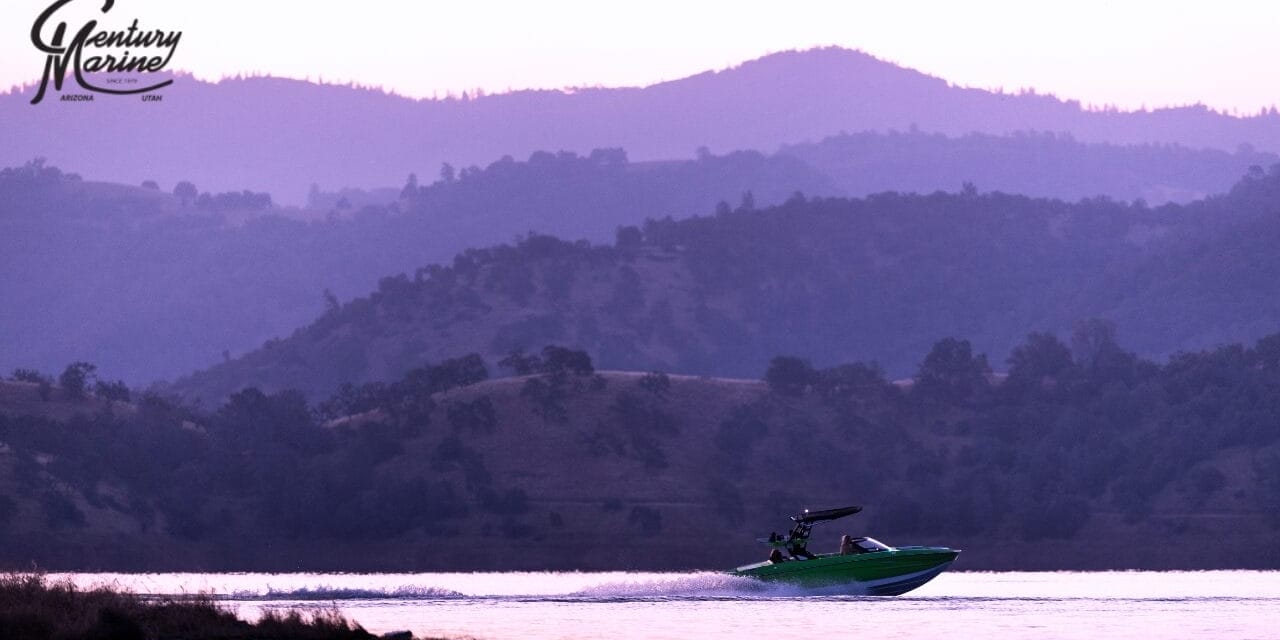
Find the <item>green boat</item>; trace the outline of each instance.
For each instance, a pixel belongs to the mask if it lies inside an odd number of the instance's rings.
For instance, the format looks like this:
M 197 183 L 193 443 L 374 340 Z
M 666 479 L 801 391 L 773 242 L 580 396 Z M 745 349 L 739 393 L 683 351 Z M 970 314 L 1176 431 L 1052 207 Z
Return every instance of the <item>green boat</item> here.
M 816 523 L 838 519 L 861 512 L 861 507 L 853 506 L 819 511 L 806 511 L 791 518 L 795 525 L 785 537 L 776 533 L 758 540 L 772 547 L 769 560 L 739 567 L 732 574 L 766 581 L 793 584 L 809 588 L 850 587 L 855 593 L 870 595 L 899 595 L 920 587 L 942 573 L 956 558 L 961 551 L 944 547 L 890 547 L 872 538 L 843 536 L 839 552 L 828 554 L 812 554 L 807 548 L 812 527 Z

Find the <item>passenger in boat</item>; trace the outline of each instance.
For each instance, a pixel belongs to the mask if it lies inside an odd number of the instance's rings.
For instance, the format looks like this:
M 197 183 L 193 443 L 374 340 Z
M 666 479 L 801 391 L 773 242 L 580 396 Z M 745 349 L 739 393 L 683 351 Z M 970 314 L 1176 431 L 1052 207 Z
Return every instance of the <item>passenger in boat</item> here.
M 785 559 L 780 549 L 776 548 L 773 548 L 769 555 L 768 561 L 775 564 L 784 562 Z
M 849 555 L 857 553 L 857 549 L 851 536 L 845 534 L 840 538 L 839 555 Z
M 813 559 L 817 557 L 814 554 L 808 551 L 803 541 L 792 543 L 788 548 L 788 551 L 793 558 L 800 559 L 798 558 Z

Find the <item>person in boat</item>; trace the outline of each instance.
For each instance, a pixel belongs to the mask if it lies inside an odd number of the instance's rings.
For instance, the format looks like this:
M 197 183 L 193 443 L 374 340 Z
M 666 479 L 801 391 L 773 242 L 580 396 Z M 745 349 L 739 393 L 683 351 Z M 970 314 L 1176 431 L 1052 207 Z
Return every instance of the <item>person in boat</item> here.
M 792 557 L 796 558 L 815 559 L 816 557 L 813 553 L 808 551 L 806 547 L 802 545 L 793 545 L 788 550 Z
M 806 546 L 807 540 L 800 539 L 802 540 L 793 540 L 788 547 L 788 551 L 792 557 L 797 559 L 801 558 L 808 559 L 813 559 L 817 557 L 814 554 L 808 551 Z
M 839 555 L 849 555 L 857 553 L 857 549 L 851 536 L 845 534 L 840 538 Z
M 811 525 L 803 523 L 798 523 L 789 533 L 785 540 L 785 545 L 790 556 L 794 559 L 813 559 L 817 557 L 806 549 Z

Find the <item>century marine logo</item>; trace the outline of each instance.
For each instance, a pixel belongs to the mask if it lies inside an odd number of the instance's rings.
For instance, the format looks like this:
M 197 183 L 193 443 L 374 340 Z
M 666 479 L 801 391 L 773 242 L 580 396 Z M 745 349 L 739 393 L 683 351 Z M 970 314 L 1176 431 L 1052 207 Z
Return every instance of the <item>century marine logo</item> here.
M 161 71 L 170 63 L 183 32 L 141 27 L 137 18 L 124 30 L 98 30 L 99 20 L 89 20 L 69 35 L 69 23 L 59 18 L 60 11 L 74 0 L 56 0 L 38 16 L 32 28 L 31 39 L 36 48 L 47 56 L 39 88 L 31 103 L 38 104 L 43 100 L 51 78 L 56 91 L 61 91 L 68 71 L 72 72 L 76 83 L 90 94 L 80 94 L 81 99 L 92 99 L 93 94 L 131 95 L 148 93 L 172 84 L 172 78 L 153 83 L 140 82 L 138 75 Z M 101 14 L 108 14 L 115 5 L 115 0 L 102 0 Z

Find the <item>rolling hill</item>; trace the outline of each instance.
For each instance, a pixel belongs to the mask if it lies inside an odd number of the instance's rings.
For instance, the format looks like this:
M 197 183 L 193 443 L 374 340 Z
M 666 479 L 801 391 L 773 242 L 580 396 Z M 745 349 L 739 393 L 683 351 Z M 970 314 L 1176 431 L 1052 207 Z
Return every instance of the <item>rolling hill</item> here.
M 811 196 L 865 195 L 884 191 L 953 191 L 967 181 L 987 190 L 1065 197 L 1104 196 L 1127 201 L 1142 197 L 1152 204 L 1225 191 L 1251 166 L 1275 163 L 1277 155 L 1243 150 L 1233 154 L 1173 146 L 1123 146 L 1079 143 L 1067 137 L 1038 134 L 949 138 L 919 133 L 838 135 L 816 145 L 795 145 L 773 155 L 745 151 L 680 160 L 632 162 L 621 149 L 599 149 L 587 155 L 539 152 L 520 162 L 507 156 L 482 168 L 466 167 L 392 189 L 312 192 L 312 210 L 281 206 L 265 194 L 240 191 L 179 196 L 156 189 L 92 181 L 37 162 L 4 170 L 0 178 L 0 291 L 0 332 L 11 339 L 0 348 L 0 371 L 20 366 L 54 370 L 76 360 L 88 360 L 136 385 L 176 377 L 247 352 L 312 320 L 332 304 L 368 293 L 382 277 L 448 261 L 466 249 L 490 246 L 532 231 L 568 240 L 613 241 L 617 227 L 670 216 L 675 219 L 714 212 L 721 202 L 762 208 L 782 203 L 798 192 Z
M 304 214 L 275 206 L 248 210 L 234 206 L 246 199 L 242 192 L 204 193 L 208 207 L 150 189 L 92 182 L 36 162 L 2 171 L 0 183 L 0 295 L 7 303 L 0 306 L 0 367 L 58 369 L 75 360 L 89 360 L 136 385 L 175 377 L 254 348 L 317 317 L 333 299 L 348 299 L 373 289 L 381 277 L 447 259 L 468 247 L 494 244 L 535 229 L 600 240 L 611 238 L 616 227 L 651 216 L 713 211 L 718 201 L 752 191 L 762 204 L 781 202 L 797 190 L 828 192 L 835 190 L 825 178 L 794 158 L 738 153 L 683 162 L 630 164 L 619 150 L 589 156 L 542 154 L 525 163 L 506 159 L 455 178 L 404 191 L 405 198 L 387 205 Z
M 323 85 L 271 77 L 227 79 L 214 83 L 179 77 L 160 103 L 105 99 L 90 105 L 28 104 L 31 88 L 0 96 L 0 118 L 7 140 L 0 150 L 0 166 L 13 166 L 43 156 L 65 169 L 131 185 L 151 178 L 166 187 L 187 179 L 215 192 L 245 189 L 270 193 L 280 202 L 300 204 L 311 184 L 368 188 L 396 184 L 411 171 L 430 176 L 446 161 L 458 168 L 486 163 L 507 153 L 521 158 L 540 150 L 569 150 L 583 155 L 596 148 L 625 148 L 636 161 L 684 158 L 703 145 L 719 153 L 743 149 L 771 151 L 784 144 L 818 140 L 841 131 L 920 130 L 956 136 L 977 132 L 1000 134 L 1022 131 L 1066 132 L 1085 142 L 1166 143 L 1231 151 L 1246 143 L 1268 152 L 1280 152 L 1280 116 L 1273 112 L 1245 118 L 1219 114 L 1198 105 L 1136 112 L 1086 110 L 1078 102 L 1041 95 L 1000 93 L 964 87 L 851 50 L 828 48 L 774 54 L 730 68 L 640 88 L 544 90 L 465 98 L 413 100 L 374 89 Z
M 170 389 L 214 405 L 245 385 L 272 391 L 294 388 L 320 399 L 343 383 L 395 379 L 411 368 L 469 350 L 496 361 L 514 349 L 557 343 L 588 349 L 603 367 L 742 377 L 760 369 L 775 355 L 788 352 L 827 365 L 845 361 L 876 361 L 895 377 L 911 374 L 919 353 L 940 336 L 963 335 L 1000 361 L 1024 334 L 1039 330 L 1065 331 L 1082 319 L 1100 317 L 1116 320 L 1125 339 L 1144 357 L 1157 357 L 1265 336 L 1280 325 L 1273 285 L 1280 268 L 1267 246 L 1276 233 L 1280 171 L 1250 173 L 1228 195 L 1156 208 L 1097 199 L 1071 203 L 995 193 L 880 194 L 861 199 L 794 199 L 773 208 L 725 207 L 716 215 L 677 221 L 662 219 L 619 231 L 614 245 L 595 245 L 533 234 L 513 244 L 466 251 L 447 266 L 433 265 L 381 280 L 376 292 L 329 311 L 313 323 L 241 357 L 183 378 Z
M 489 380 L 487 364 L 473 355 L 415 369 L 398 381 L 346 387 L 326 401 L 309 407 L 297 393 L 240 392 L 215 411 L 192 411 L 150 394 L 138 398 L 132 412 L 104 412 L 92 401 L 48 400 L 80 414 L 64 421 L 30 415 L 34 398 L 0 391 L 0 565 L 109 570 L 400 571 L 558 569 L 723 569 L 764 557 L 754 537 L 783 527 L 796 509 L 859 503 L 866 513 L 818 532 L 815 548 L 834 548 L 840 532 L 871 533 L 892 544 L 935 543 L 965 548 L 964 569 L 1276 568 L 1280 562 L 1272 544 L 1280 495 L 1279 407 L 1280 337 L 1180 356 L 1163 365 L 1140 360 L 1117 347 L 1104 323 L 1077 329 L 1070 348 L 1044 333 L 1022 342 L 1006 376 L 992 377 L 984 359 L 964 341 L 939 340 L 909 383 L 890 384 L 876 368 L 857 363 L 817 370 L 794 358 L 773 360 L 763 381 L 595 370 L 587 354 L 554 347 L 506 361 L 519 375 Z

